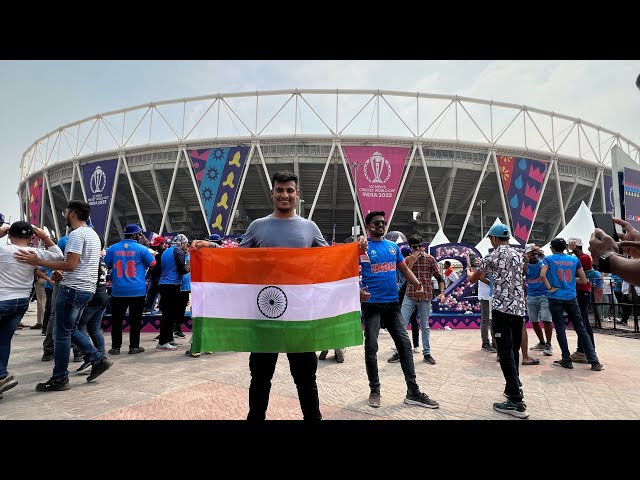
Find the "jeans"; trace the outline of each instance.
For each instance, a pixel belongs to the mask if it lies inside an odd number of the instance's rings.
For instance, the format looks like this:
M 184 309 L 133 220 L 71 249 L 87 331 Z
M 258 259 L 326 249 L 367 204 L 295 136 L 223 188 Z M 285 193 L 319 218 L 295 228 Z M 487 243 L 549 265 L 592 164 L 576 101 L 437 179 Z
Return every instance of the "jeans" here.
M 18 325 L 22 319 L 29 306 L 30 297 L 6 300 L 0 301 L 0 378 L 6 377 L 8 373 L 7 368 L 10 355 L 11 346 L 11 342 Z
M 318 360 L 315 352 L 306 352 L 302 353 L 287 353 L 291 373 L 297 388 L 299 400 L 304 420 L 321 420 L 322 417 L 319 406 L 318 390 L 316 382 L 316 375 Z M 251 353 L 249 359 L 249 365 L 251 376 L 249 392 L 249 412 L 246 420 L 265 420 L 271 386 L 271 382 L 279 353 Z
M 505 313 L 494 309 L 492 312 L 492 320 L 497 348 L 500 364 L 506 383 L 505 392 L 508 396 L 510 401 L 516 403 L 522 401 L 522 396 L 519 392 L 519 353 L 522 337 L 523 321 L 523 317 Z
M 78 324 L 84 309 L 93 296 L 92 292 L 78 290 L 64 285 L 60 285 L 55 305 L 56 317 L 53 335 L 55 340 L 53 379 L 57 381 L 62 381 L 68 377 L 69 350 L 73 341 L 84 354 L 87 359 L 94 365 L 98 363 L 104 358 L 104 354 L 97 350 L 93 345 L 88 335 L 78 329 Z
M 56 301 L 58 292 L 60 287 L 60 283 L 54 283 L 51 295 L 50 316 L 47 325 L 45 338 L 43 341 L 43 354 L 54 355 L 54 331 L 56 315 Z M 74 357 L 79 357 L 81 353 L 77 346 L 72 341 L 71 345 L 73 349 Z
M 589 317 L 588 310 L 590 302 L 590 293 L 585 291 L 577 291 L 577 298 L 580 311 L 583 321 L 585 329 L 591 341 L 592 345 L 595 351 L 595 343 L 592 328 L 589 321 Z M 580 338 L 578 338 L 577 347 L 577 352 L 584 353 Z
M 552 316 L 558 342 L 562 352 L 562 360 L 571 362 L 569 349 L 566 336 L 566 327 L 563 316 L 563 312 L 566 312 L 581 342 L 588 360 L 590 364 L 599 363 L 592 344 L 584 326 L 577 299 L 565 300 L 549 298 L 549 306 Z
M 124 318 L 128 307 L 129 311 L 128 317 L 130 334 L 129 343 L 129 348 L 139 348 L 142 322 L 142 317 L 145 300 L 145 296 L 131 297 L 116 297 L 112 296 L 111 307 L 112 305 L 112 323 L 111 330 L 112 348 L 121 348 L 122 344 L 122 335 Z
M 482 347 L 490 346 L 496 346 L 493 326 L 491 318 L 491 306 L 489 300 L 480 299 L 481 311 L 481 328 L 480 326 L 481 333 Z M 489 340 L 489 331 L 491 331 L 491 343 Z
M 45 308 L 43 319 L 43 323 L 42 328 L 45 333 L 46 333 L 52 309 L 52 289 L 45 288 L 45 295 L 46 299 Z
M 158 293 L 159 281 L 160 277 L 155 277 L 151 276 L 149 279 L 149 283 L 147 292 L 146 296 L 145 307 L 152 311 L 155 301 L 156 297 Z
M 93 344 L 98 351 L 104 355 L 105 353 L 105 342 L 102 330 L 102 320 L 106 309 L 106 305 L 85 306 L 77 327 L 83 331 L 86 330 Z
M 409 325 L 412 312 L 417 308 L 420 318 L 420 330 L 422 334 L 423 355 L 430 355 L 430 331 L 429 320 L 431 305 L 431 301 L 429 300 L 416 301 L 405 295 L 401 308 L 401 314 L 405 328 Z
M 364 332 L 365 336 L 365 364 L 371 390 L 380 393 L 380 385 L 377 362 L 378 340 L 381 320 L 395 343 L 409 393 L 414 395 L 421 393 L 417 383 L 411 345 L 407 330 L 402 319 L 399 301 L 387 303 L 376 303 L 366 302 L 361 304 L 365 328 Z

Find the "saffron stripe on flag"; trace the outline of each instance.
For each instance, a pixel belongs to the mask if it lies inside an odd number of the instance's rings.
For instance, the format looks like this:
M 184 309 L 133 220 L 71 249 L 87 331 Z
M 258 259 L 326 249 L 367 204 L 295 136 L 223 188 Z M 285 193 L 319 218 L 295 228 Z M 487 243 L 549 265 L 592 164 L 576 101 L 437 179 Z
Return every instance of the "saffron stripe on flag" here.
M 360 310 L 359 291 L 359 282 L 357 276 L 343 280 L 309 285 L 265 285 L 191 282 L 193 311 L 197 316 L 216 318 L 235 318 L 263 320 L 275 319 L 286 321 L 304 321 L 332 317 L 342 314 Z
M 358 277 L 358 254 L 359 248 L 357 243 L 327 247 L 301 248 L 269 248 L 211 249 L 207 248 L 196 250 L 191 248 L 191 282 L 208 282 L 263 285 L 304 285 L 337 281 L 352 277 Z
M 221 318 L 193 317 L 192 351 L 197 352 L 215 351 L 258 352 L 311 352 L 362 345 L 363 337 L 359 311 L 348 313 L 334 317 L 311 321 L 295 322 L 272 320 L 250 320 Z

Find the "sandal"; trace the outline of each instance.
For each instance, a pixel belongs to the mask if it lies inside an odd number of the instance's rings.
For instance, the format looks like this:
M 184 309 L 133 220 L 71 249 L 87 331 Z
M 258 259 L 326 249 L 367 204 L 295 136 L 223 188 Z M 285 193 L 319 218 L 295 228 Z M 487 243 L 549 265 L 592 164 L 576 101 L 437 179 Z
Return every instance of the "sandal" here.
M 529 361 L 522 361 L 522 365 L 538 365 L 540 364 L 540 360 L 536 358 L 533 358 Z

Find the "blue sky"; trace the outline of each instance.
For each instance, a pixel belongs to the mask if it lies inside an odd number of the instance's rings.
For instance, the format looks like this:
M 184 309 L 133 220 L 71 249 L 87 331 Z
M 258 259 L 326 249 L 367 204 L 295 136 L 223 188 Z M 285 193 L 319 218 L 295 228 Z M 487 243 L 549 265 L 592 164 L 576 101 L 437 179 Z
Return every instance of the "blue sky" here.
M 300 88 L 362 88 L 413 91 L 467 96 L 528 105 L 582 118 L 619 132 L 636 143 L 640 143 L 640 94 L 634 83 L 640 69 L 640 61 L 373 61 L 290 61 L 237 61 L 0 61 L 0 157 L 6 184 L 0 191 L 0 211 L 13 220 L 18 219 L 18 201 L 16 193 L 19 181 L 19 163 L 22 154 L 33 141 L 59 126 L 102 112 L 147 102 L 223 92 Z

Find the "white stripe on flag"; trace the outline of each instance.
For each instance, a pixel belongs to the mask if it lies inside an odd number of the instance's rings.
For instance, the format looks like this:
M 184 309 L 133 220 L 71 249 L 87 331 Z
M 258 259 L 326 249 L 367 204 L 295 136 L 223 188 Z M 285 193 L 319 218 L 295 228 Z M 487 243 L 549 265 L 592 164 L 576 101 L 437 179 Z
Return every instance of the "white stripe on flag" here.
M 278 285 L 263 291 L 268 285 L 238 284 L 207 282 L 192 282 L 193 317 L 202 317 L 217 318 L 304 321 L 326 318 L 360 310 L 359 289 L 358 277 L 351 277 L 340 281 L 305 285 Z M 280 291 L 286 296 L 286 308 L 284 308 L 283 296 Z M 260 306 L 258 297 L 261 291 Z

